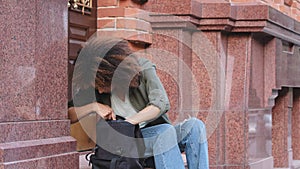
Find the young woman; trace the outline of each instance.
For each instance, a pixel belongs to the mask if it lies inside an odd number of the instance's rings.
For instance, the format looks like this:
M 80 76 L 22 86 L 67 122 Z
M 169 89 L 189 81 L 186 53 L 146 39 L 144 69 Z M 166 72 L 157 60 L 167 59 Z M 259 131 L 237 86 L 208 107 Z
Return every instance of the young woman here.
M 169 110 L 170 106 L 167 94 L 159 78 L 156 73 L 155 65 L 148 60 L 143 58 L 138 58 L 130 49 L 128 42 L 122 39 L 106 39 L 92 38 L 81 51 L 75 67 L 73 80 L 75 93 L 73 99 L 69 104 L 68 114 L 72 123 L 76 122 L 91 113 L 95 112 L 104 119 L 115 119 L 115 115 L 121 116 L 125 118 L 128 123 L 140 125 L 144 139 L 146 148 L 145 156 L 154 156 L 156 169 L 184 169 L 184 163 L 181 154 L 184 151 L 186 155 L 189 169 L 209 169 L 208 156 L 208 151 L 205 127 L 204 123 L 200 120 L 196 118 L 187 119 L 175 126 L 171 125 L 170 121 L 166 113 Z

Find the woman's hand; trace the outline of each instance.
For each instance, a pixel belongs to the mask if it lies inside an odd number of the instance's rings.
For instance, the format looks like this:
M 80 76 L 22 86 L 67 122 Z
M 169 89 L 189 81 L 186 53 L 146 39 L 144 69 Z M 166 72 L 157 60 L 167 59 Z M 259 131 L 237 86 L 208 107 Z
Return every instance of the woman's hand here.
M 107 105 L 106 105 L 96 102 L 92 103 L 91 103 L 93 108 L 91 109 L 99 115 L 102 116 L 100 117 L 106 120 L 115 120 L 116 118 L 115 114 L 113 112 L 112 108 Z
M 79 120 L 92 113 L 96 113 L 100 115 L 101 117 L 102 118 L 106 120 L 115 120 L 116 118 L 115 114 L 114 114 L 112 109 L 109 106 L 95 102 L 79 107 L 70 107 L 68 110 L 68 117 L 71 121 L 71 123 L 74 123 L 79 121 Z

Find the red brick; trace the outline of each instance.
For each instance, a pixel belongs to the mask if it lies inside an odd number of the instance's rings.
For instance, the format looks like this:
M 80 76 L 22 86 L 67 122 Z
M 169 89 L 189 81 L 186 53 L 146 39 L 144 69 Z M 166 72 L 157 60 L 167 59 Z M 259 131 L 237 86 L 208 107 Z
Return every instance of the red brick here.
M 121 18 L 123 19 L 117 19 L 117 28 L 134 29 L 144 31 L 151 32 L 151 27 L 150 23 L 147 22 L 142 20 L 134 19 L 129 19 L 123 18 L 125 19 Z
M 99 30 L 97 33 L 97 35 L 102 36 L 119 37 L 127 39 L 133 41 L 146 43 L 151 44 L 152 42 L 152 34 L 148 33 L 140 33 L 136 31 L 122 30 L 106 31 L 108 30 Z
M 98 29 L 105 28 L 115 28 L 115 26 L 116 20 L 114 19 L 99 19 L 101 20 L 97 20 L 97 27 Z
M 279 10 L 283 13 L 287 15 L 290 15 L 291 14 L 291 10 L 288 6 L 284 5 L 280 5 L 279 8 Z
M 291 6 L 293 4 L 293 0 L 284 0 L 284 4 L 288 6 Z
M 294 3 L 293 1 L 292 7 L 299 9 L 300 9 L 300 3 L 295 1 Z
M 98 0 L 97 3 L 98 8 L 99 7 L 112 6 L 116 6 L 117 4 L 117 0 Z
M 137 18 L 148 21 L 150 20 L 149 13 L 143 10 L 137 8 L 133 8 L 115 7 L 103 8 L 97 9 L 98 18 L 107 17 L 117 17 L 128 16 L 133 18 Z
M 143 20 L 148 21 L 150 20 L 149 13 L 143 10 L 136 8 L 126 8 L 125 11 L 125 16 L 129 16 L 134 18 L 138 18 Z
M 142 11 L 136 8 L 126 8 L 125 13 L 126 16 L 134 17 L 138 16 L 138 14 Z
M 119 28 L 132 29 L 136 29 L 137 24 L 137 20 L 131 19 L 117 19 L 117 26 L 115 27 Z
M 139 8 L 142 6 L 138 4 L 133 2 L 132 0 L 120 0 L 119 2 L 119 6 L 122 7 L 130 7 Z
M 125 8 L 121 8 L 117 7 L 118 8 L 102 8 L 97 10 L 98 16 L 98 18 L 107 17 L 118 17 L 125 16 Z
M 144 33 L 142 34 L 136 34 L 127 38 L 127 39 L 132 41 L 141 42 L 149 44 L 152 44 L 152 34 Z
M 274 0 L 274 3 L 277 4 L 283 4 L 284 2 L 284 0 Z
M 243 3 L 250 2 L 257 2 L 257 0 L 231 0 L 231 2 L 245 2 Z
M 296 21 L 298 14 L 298 10 L 294 8 L 291 10 L 291 17 L 295 19 Z

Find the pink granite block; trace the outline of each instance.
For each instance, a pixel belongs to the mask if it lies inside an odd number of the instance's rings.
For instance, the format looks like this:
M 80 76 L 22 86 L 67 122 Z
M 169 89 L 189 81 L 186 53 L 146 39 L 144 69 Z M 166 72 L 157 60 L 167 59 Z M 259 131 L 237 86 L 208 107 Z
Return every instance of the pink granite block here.
M 9 163 L 4 163 L 3 165 L 3 169 L 17 169 L 24 168 L 29 169 L 44 168 L 51 169 L 49 168 L 56 169 L 79 169 L 79 156 L 77 152 L 72 152 L 74 153 L 67 153 L 56 155 L 46 157 L 42 158 L 37 158 L 24 161 L 15 162 Z
M 225 142 L 225 162 L 226 164 L 235 165 L 244 165 L 246 162 L 245 156 L 247 148 L 247 145 L 245 145 L 246 141 L 248 141 L 246 136 L 245 138 L 245 115 L 243 111 L 227 111 L 229 112 L 225 112 L 225 131 L 226 135 Z
M 269 7 L 266 5 L 258 5 L 250 4 L 252 5 L 247 5 L 241 4 L 243 5 L 238 5 L 232 6 L 233 9 L 231 10 L 236 10 L 236 17 L 234 17 L 238 20 L 263 20 L 268 19 L 269 15 Z
M 287 142 L 288 134 L 288 123 L 287 125 L 288 119 L 288 92 L 286 88 L 284 88 L 281 92 L 280 90 L 279 96 L 276 98 L 275 105 L 272 110 L 272 145 L 273 143 L 272 150 L 272 154 L 274 157 L 274 166 L 283 168 L 284 167 L 288 167 L 288 140 Z
M 224 117 L 222 114 L 222 112 L 209 112 L 206 122 L 206 127 L 208 140 L 209 146 L 208 144 L 209 152 L 209 158 L 210 166 L 224 165 L 225 163 L 225 155 L 224 157 L 225 151 L 225 144 Z M 216 113 L 221 114 L 221 119 L 217 119 L 220 117 L 210 117 L 212 113 Z M 212 121 L 215 120 L 214 122 Z
M 56 1 L 38 2 L 35 4 L 25 2 L 9 1 L 5 1 L 1 6 L 6 12 L 1 19 L 3 19 L 1 23 L 5 23 L 2 29 L 4 33 L 1 36 L 1 49 L 3 52 L 3 62 L 1 62 L 0 78 L 5 80 L 1 82 L 0 90 L 1 96 L 0 121 L 15 121 L 24 120 L 47 119 L 51 118 L 60 119 L 66 118 L 66 108 L 65 104 L 67 100 L 66 94 L 67 92 L 67 74 L 61 72 L 66 72 L 67 63 L 61 60 L 67 60 L 67 40 L 68 36 L 67 25 L 67 4 L 61 6 L 61 1 L 57 0 Z
M 218 145 L 217 138 L 219 137 L 219 133 L 218 130 L 216 130 L 211 134 L 209 135 L 208 139 L 208 143 L 209 157 L 209 161 L 210 165 L 217 165 L 218 163 L 217 164 L 218 152 L 218 147 L 217 143 Z
M 294 94 L 293 100 L 292 125 L 292 141 L 293 159 L 296 160 L 300 160 L 300 142 L 296 140 L 300 140 L 300 90 L 298 89 L 293 89 L 294 91 L 293 96 Z
M 168 112 L 169 117 L 172 122 L 174 122 L 178 120 L 179 116 L 179 99 L 180 101 L 179 94 L 179 90 L 177 82 L 168 74 L 164 72 L 159 71 L 159 67 L 157 73 L 160 78 L 168 95 L 168 96 L 170 103 L 171 108 L 170 109 Z
M 264 74 L 261 72 L 264 72 L 264 45 L 262 42 L 263 38 L 262 40 L 260 37 L 253 37 L 251 40 L 251 56 L 250 67 L 251 71 L 250 78 L 249 90 L 248 101 L 248 105 L 250 109 L 261 108 L 264 106 Z
M 196 82 L 194 78 L 193 79 L 192 64 L 193 60 L 192 59 L 192 46 L 191 35 L 189 31 L 181 31 L 179 34 L 178 41 L 179 55 L 178 53 L 179 58 L 179 62 L 178 65 L 179 69 L 178 73 L 180 82 L 180 90 L 181 108 L 185 111 L 189 111 L 191 112 L 196 111 L 193 105 L 194 105 L 193 101 L 199 98 L 193 94 L 193 90 L 190 90 L 196 88 L 195 84 Z
M 208 110 L 212 104 L 211 100 L 212 98 L 212 86 L 208 72 L 205 65 L 203 63 L 201 59 L 201 58 L 198 57 L 198 55 L 193 54 L 192 59 L 193 57 L 193 75 L 195 75 L 195 78 L 197 83 L 196 84 L 198 87 L 198 89 L 193 92 L 198 92 L 199 98 L 198 100 L 194 100 L 195 102 L 197 101 L 199 102 L 195 105 L 200 105 L 199 109 L 202 110 Z
M 67 41 L 68 43 L 67 18 L 67 4 L 62 4 L 60 0 L 54 0 L 45 2 L 37 1 L 36 8 L 38 17 L 36 17 L 38 30 L 35 31 L 35 41 L 38 45 L 35 50 L 36 76 L 37 74 L 35 89 L 36 99 L 39 104 L 37 113 L 38 113 L 37 119 L 66 119 L 67 117 L 66 109 L 67 95 L 67 73 L 61 73 L 63 72 L 67 72 L 67 62 L 66 62 L 68 55 L 68 48 Z M 45 66 L 46 63 L 52 66 Z
M 192 41 L 193 45 L 192 66 L 193 74 L 195 77 L 197 83 L 196 84 L 198 87 L 199 102 L 201 110 L 208 110 L 210 109 L 215 110 L 220 109 L 216 106 L 221 103 L 219 102 L 223 99 L 219 97 L 220 88 L 223 83 L 220 83 L 220 77 L 225 77 L 217 73 L 222 72 L 224 73 L 224 69 L 220 71 L 220 67 L 225 64 L 220 61 L 220 53 L 217 47 L 221 41 L 218 41 L 218 34 L 214 32 L 197 32 L 199 33 L 194 33 Z
M 151 48 L 165 50 L 174 54 L 176 55 L 174 56 L 178 56 L 178 50 L 179 44 L 178 40 L 180 30 L 173 30 L 163 29 L 161 30 L 155 30 L 153 36 L 153 43 L 151 46 Z
M 165 1 L 161 0 L 156 0 L 158 1 L 150 1 L 144 5 L 143 4 L 143 9 L 148 11 L 160 13 L 177 14 L 192 14 L 196 16 L 201 16 L 201 5 L 200 3 L 196 1 L 184 0 Z
M 276 64 L 276 39 L 265 39 L 265 44 L 266 42 L 264 53 L 264 77 L 264 104 L 265 102 L 264 107 L 273 106 L 275 101 L 272 97 L 273 93 L 272 94 L 272 89 L 276 88 Z
M 228 37 L 228 47 L 227 66 L 227 70 L 228 77 L 226 81 L 226 89 L 231 94 L 229 95 L 228 93 L 226 100 L 227 108 L 230 110 L 244 110 L 244 109 L 246 105 L 246 101 L 247 93 L 245 91 L 248 87 L 248 81 L 247 76 L 249 76 L 249 69 L 248 64 L 247 66 L 249 56 L 247 57 L 250 45 L 249 42 L 249 38 L 248 36 L 240 35 L 236 34 L 238 35 L 233 35 Z
M 0 77 L 1 81 L 0 90 L 0 122 L 2 121 L 14 119 L 33 119 L 35 99 L 34 88 L 31 84 L 34 84 L 35 74 L 34 61 L 33 57 L 35 50 L 35 40 L 27 37 L 34 37 L 35 35 L 34 31 L 36 22 L 35 19 L 35 11 L 30 8 L 31 4 L 24 2 L 16 3 L 18 2 L 4 1 L 1 6 L 1 10 L 6 11 L 1 14 L 1 27 L 2 33 L 0 36 L 1 41 L 0 42 L 1 56 L 2 60 L 0 68 Z
M 220 166 L 221 165 L 225 164 L 225 143 L 226 139 L 225 124 L 225 115 L 224 113 L 226 112 L 221 112 L 223 113 L 218 124 L 218 128 L 219 136 L 217 139 L 218 145 L 218 149 L 217 156 L 218 154 L 217 162 Z
M 50 156 L 58 154 L 62 154 L 72 152 L 76 149 L 76 143 L 75 139 L 69 136 L 65 136 L 67 137 L 62 137 L 45 139 L 35 140 L 6 143 L 1 143 L 0 146 L 0 150 L 2 153 L 2 159 L 1 161 L 5 163 L 9 162 L 18 161 L 36 158 Z
M 227 19 L 201 19 L 199 22 L 199 26 L 200 30 L 204 31 L 207 30 L 217 30 L 232 31 L 232 29 L 234 22 L 231 21 Z
M 234 13 L 231 8 L 230 3 L 224 2 L 225 3 L 220 2 L 216 3 L 212 2 L 212 3 L 207 2 L 209 3 L 204 3 L 200 6 L 202 6 L 202 17 L 205 18 L 225 18 L 232 17 L 232 13 L 233 15 Z
M 0 131 L 1 135 L 0 139 L 0 143 L 11 142 L 19 141 L 32 140 L 48 138 L 51 138 L 63 136 L 67 136 L 70 134 L 69 127 L 70 129 L 70 124 L 69 120 L 54 120 L 52 121 L 43 121 L 21 122 L 14 122 L 0 123 Z
M 192 0 L 190 6 L 191 10 L 190 8 L 190 14 L 197 17 L 201 17 L 202 15 L 202 4 L 198 1 L 194 1 Z
M 14 168 L 78 168 L 78 156 L 76 150 L 75 140 L 69 136 L 70 123 L 67 119 L 67 78 L 68 36 L 68 12 L 67 3 L 63 3 L 59 0 L 53 0 L 51 1 L 35 1 L 31 2 L 21 1 L 1 1 L 0 9 L 1 8 L 0 16 L 2 34 L 0 36 L 0 47 L 1 55 L 0 78 L 2 83 L 0 85 L 0 149 L 1 169 Z
M 176 123 L 183 120 L 182 114 L 182 110 L 189 110 L 179 104 L 185 101 L 188 94 L 192 93 L 187 87 L 183 85 L 184 83 L 182 79 L 184 75 L 179 73 L 184 71 L 180 69 L 180 64 L 184 63 L 184 61 L 181 57 L 182 49 L 180 46 L 182 46 L 179 36 L 180 32 L 176 30 L 157 30 L 153 35 L 153 43 L 151 46 L 151 48 L 146 50 L 147 54 L 152 56 L 151 61 L 155 64 L 158 71 L 158 74 L 168 94 L 171 106 L 171 110 L 168 113 L 170 117 L 172 122 Z
M 224 153 L 225 155 L 225 145 L 224 116 L 223 111 L 202 111 L 198 112 L 197 118 L 201 120 L 205 123 L 207 136 L 208 140 L 209 158 L 210 165 L 221 165 L 225 164 Z

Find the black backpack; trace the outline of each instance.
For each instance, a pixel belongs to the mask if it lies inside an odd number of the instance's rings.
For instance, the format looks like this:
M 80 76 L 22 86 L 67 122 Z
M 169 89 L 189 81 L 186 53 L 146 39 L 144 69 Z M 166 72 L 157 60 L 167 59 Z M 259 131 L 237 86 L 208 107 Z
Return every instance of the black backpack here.
M 97 132 L 96 145 L 92 153 L 86 155 L 86 159 L 92 164 L 92 169 L 143 169 L 145 147 L 141 131 L 138 125 L 133 125 L 123 120 L 116 120 L 106 121 L 101 119 L 97 122 L 96 131 Z

